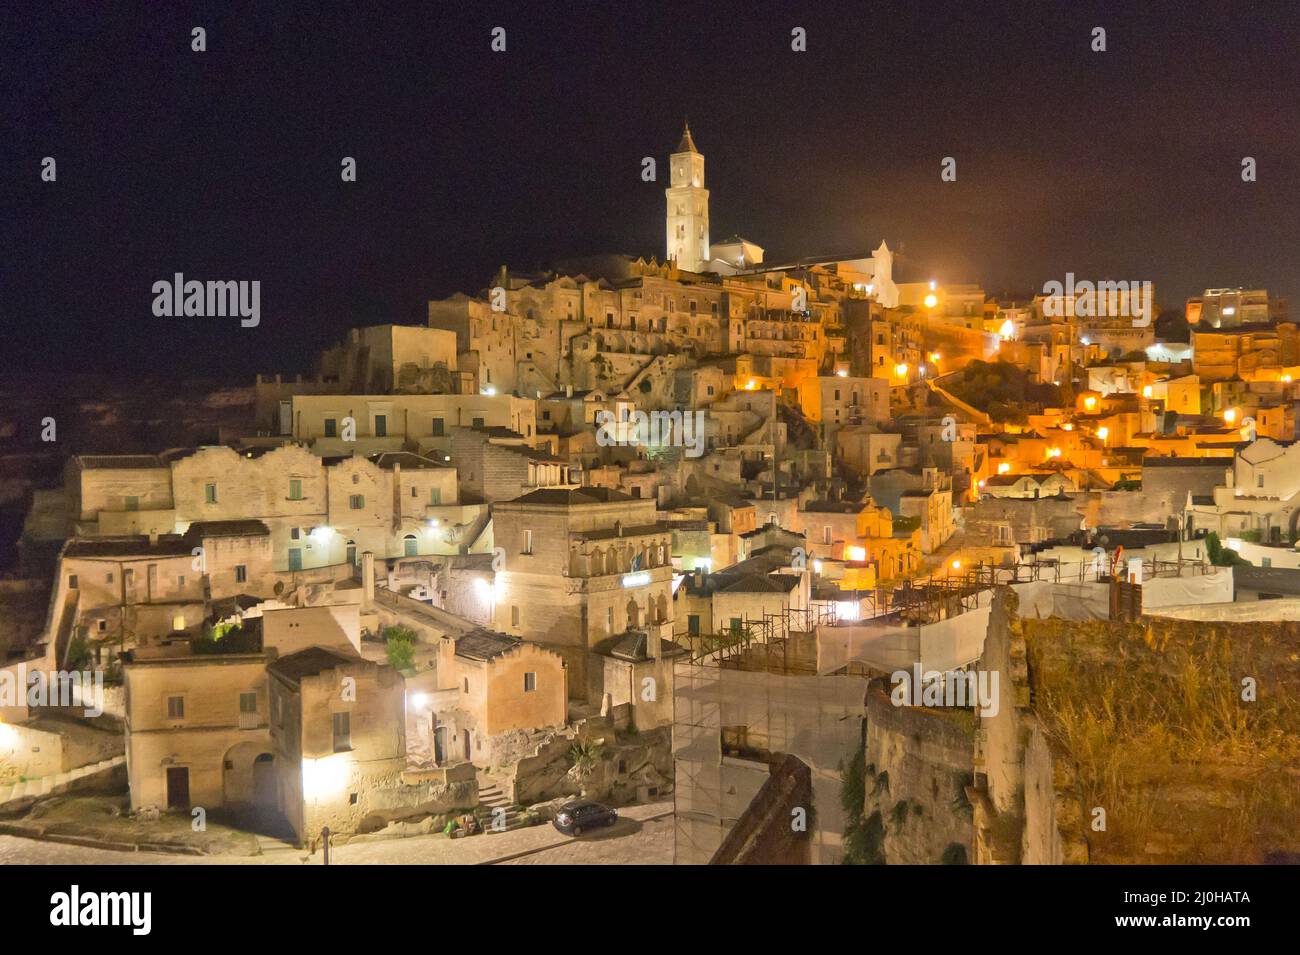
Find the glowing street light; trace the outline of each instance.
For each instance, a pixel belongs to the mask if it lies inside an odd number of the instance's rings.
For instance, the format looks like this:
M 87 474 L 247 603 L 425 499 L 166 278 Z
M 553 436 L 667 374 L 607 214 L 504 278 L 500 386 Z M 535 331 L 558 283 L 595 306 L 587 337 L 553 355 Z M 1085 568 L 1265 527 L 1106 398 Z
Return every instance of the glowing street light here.
M 1095 408 L 1097 402 L 1095 396 L 1088 396 L 1084 398 L 1084 405 L 1087 410 L 1091 410 Z
M 925 308 L 932 309 L 937 305 L 938 301 L 937 296 L 932 293 L 925 295 L 924 302 Z
M 1011 468 L 1009 463 L 1003 462 L 998 465 L 997 469 L 997 473 L 1000 475 L 1006 474 L 1010 472 Z
M 908 370 L 908 365 L 905 363 L 896 364 L 895 371 L 896 375 L 901 378 L 906 377 Z
M 1104 443 L 1107 439 L 1109 435 L 1109 428 L 1102 426 L 1097 431 L 1097 437 Z
M 1234 408 L 1228 408 L 1223 413 L 1223 417 L 1226 423 L 1231 425 L 1236 421 L 1237 415 L 1237 410 Z
M 1153 387 L 1149 385 L 1143 388 L 1142 393 L 1143 398 L 1151 398 L 1153 395 Z

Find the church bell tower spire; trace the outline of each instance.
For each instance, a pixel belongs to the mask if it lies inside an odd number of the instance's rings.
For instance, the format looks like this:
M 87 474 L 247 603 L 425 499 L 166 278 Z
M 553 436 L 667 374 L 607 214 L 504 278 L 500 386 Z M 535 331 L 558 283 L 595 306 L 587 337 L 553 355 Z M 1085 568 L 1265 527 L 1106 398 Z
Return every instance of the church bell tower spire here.
M 679 268 L 689 271 L 702 271 L 710 262 L 709 249 L 708 190 L 704 188 L 704 158 L 696 146 L 687 123 L 677 149 L 670 157 L 670 187 L 665 190 L 667 203 L 666 232 L 666 253 L 668 258 L 676 261 Z

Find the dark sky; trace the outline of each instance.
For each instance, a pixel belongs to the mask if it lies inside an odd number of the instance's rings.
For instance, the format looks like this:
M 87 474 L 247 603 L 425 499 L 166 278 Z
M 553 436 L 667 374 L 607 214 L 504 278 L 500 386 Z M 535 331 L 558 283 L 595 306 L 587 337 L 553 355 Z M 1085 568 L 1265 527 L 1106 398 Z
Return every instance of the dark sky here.
M 305 4 L 5 4 L 0 27 L 0 372 L 52 369 L 225 375 L 243 385 L 258 371 L 309 369 L 316 352 L 355 324 L 422 321 L 426 299 L 482 286 L 500 263 L 528 270 L 567 255 L 612 251 L 663 255 L 664 182 L 641 182 L 640 158 L 665 160 L 687 115 L 706 163 L 714 238 L 738 232 L 767 247 L 770 259 L 903 245 L 912 267 L 948 282 L 980 282 L 988 291 L 1028 291 L 1065 276 L 1155 281 L 1158 299 L 1173 304 L 1206 285 L 1260 285 L 1294 298 L 1300 205 L 1300 13 L 1292 3 L 1012 4 L 905 2 L 843 5 L 709 2 L 537 3 L 524 5 L 367 3 L 311 9 Z M 179 271 L 191 278 L 261 280 L 262 326 L 243 330 L 236 319 L 153 317 L 151 285 Z M 357 157 L 359 182 L 340 182 L 341 157 Z M 808 29 L 808 53 L 790 52 L 791 27 Z M 208 53 L 190 52 L 190 28 L 207 28 Z M 1259 182 L 1241 182 L 1241 157 L 1257 158 Z M 489 51 L 490 29 L 507 28 L 507 53 Z M 58 183 L 40 182 L 40 160 L 57 158 Z M 939 181 L 942 157 L 957 158 L 957 183 Z M 1108 53 L 1090 51 L 1092 27 L 1106 27 Z

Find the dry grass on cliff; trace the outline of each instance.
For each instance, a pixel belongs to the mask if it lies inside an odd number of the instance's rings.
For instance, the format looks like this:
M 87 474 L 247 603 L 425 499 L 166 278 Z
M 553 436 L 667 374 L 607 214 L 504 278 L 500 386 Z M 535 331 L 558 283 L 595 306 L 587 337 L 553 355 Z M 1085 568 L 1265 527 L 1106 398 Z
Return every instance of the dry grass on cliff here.
M 1300 658 L 1300 629 L 1288 624 L 1253 623 L 1236 625 L 1155 621 L 1136 625 L 1050 621 L 1024 621 L 1036 710 L 1044 720 L 1056 748 L 1067 756 L 1076 770 L 1090 859 L 1103 862 L 1137 861 L 1203 863 L 1261 862 L 1300 852 Z M 1106 831 L 1092 831 L 1093 807 L 1106 809 Z M 1243 701 L 1243 678 L 1256 680 L 1256 701 Z

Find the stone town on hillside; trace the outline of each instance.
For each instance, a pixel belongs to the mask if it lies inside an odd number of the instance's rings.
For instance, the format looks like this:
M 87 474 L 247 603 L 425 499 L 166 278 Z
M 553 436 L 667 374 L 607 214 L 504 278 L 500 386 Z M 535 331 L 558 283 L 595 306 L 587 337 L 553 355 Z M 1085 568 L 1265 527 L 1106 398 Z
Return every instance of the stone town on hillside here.
M 215 443 L 129 454 L 88 447 L 65 459 L 61 479 L 27 492 L 18 568 L 0 586 L 0 820 L 36 837 L 63 811 L 89 842 L 217 850 L 185 839 L 206 825 L 307 851 L 369 840 L 396 852 L 404 837 L 492 839 L 555 819 L 574 798 L 628 811 L 661 804 L 676 863 L 964 863 L 1257 862 L 1298 860 L 1300 648 L 1300 339 L 1283 303 L 1263 289 L 1213 288 L 1157 316 L 1151 286 L 1056 281 L 1023 298 L 993 297 L 969 277 L 939 279 L 883 242 L 853 255 L 770 261 L 754 239 L 712 234 L 704 156 L 689 126 L 670 156 L 662 249 L 566 262 L 539 274 L 502 267 L 474 293 L 428 302 L 426 325 L 372 324 L 322 348 L 314 377 L 260 376 Z M 73 809 L 118 800 L 102 833 Z

